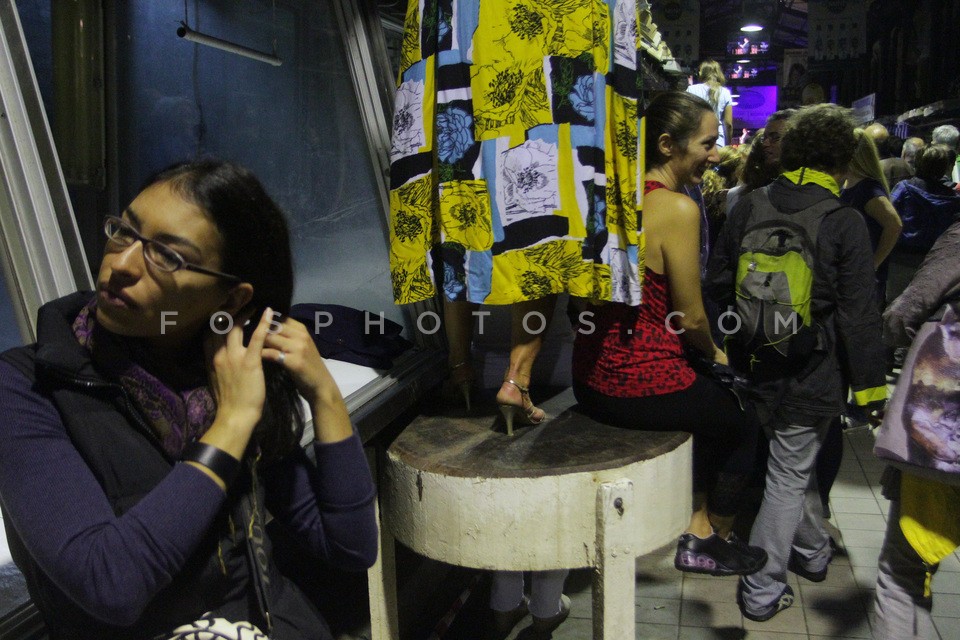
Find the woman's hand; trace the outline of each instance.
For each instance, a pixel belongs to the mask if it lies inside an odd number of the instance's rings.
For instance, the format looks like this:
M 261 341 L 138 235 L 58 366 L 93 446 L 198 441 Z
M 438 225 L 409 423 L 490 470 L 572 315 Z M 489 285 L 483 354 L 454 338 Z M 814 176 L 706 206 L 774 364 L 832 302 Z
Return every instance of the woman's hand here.
M 206 338 L 204 346 L 207 357 L 210 386 L 217 403 L 217 412 L 213 423 L 199 441 L 215 446 L 239 460 L 243 457 L 253 431 L 261 417 L 265 401 L 266 391 L 261 352 L 270 327 L 271 309 L 266 309 L 260 318 L 248 344 L 243 345 L 243 325 L 249 317 L 238 317 L 229 331 L 224 335 L 213 332 Z M 189 462 L 209 475 L 222 487 L 226 488 L 222 479 L 204 466 Z
M 316 347 L 312 336 L 303 324 L 290 318 L 282 320 L 274 319 L 270 321 L 270 330 L 266 336 L 262 357 L 278 363 L 290 374 L 299 392 L 309 403 L 313 416 L 315 435 L 320 442 L 335 442 L 352 436 L 352 427 L 341 392 Z
M 339 391 L 315 345 L 312 337 L 305 326 L 298 321 L 288 318 L 280 320 L 279 316 L 270 320 L 270 329 L 264 342 L 263 359 L 279 363 L 292 377 L 299 393 L 312 405 L 319 398 L 334 391 L 339 395 Z
M 271 311 L 267 309 L 260 318 L 247 346 L 243 345 L 243 326 L 249 317 L 238 317 L 230 331 L 223 335 L 214 332 L 209 335 L 205 344 L 209 359 L 209 373 L 211 388 L 217 401 L 217 416 L 230 418 L 236 423 L 252 428 L 260 420 L 265 400 L 265 384 L 261 358 L 261 352 L 270 327 L 269 322 Z

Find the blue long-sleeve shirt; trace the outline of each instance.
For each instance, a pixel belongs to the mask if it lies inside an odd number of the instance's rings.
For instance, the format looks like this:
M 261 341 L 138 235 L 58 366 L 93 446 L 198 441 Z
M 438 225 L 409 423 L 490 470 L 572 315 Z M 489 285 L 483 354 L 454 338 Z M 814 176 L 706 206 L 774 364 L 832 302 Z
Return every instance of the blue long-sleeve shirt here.
M 174 579 L 204 537 L 224 503 L 225 493 L 205 474 L 191 465 L 179 464 L 134 507 L 117 517 L 99 484 L 73 444 L 54 404 L 36 392 L 23 374 L 3 361 L 0 365 L 0 505 L 32 558 L 51 581 L 87 612 L 105 623 L 123 626 L 133 624 L 153 597 Z M 347 440 L 330 444 L 314 443 L 315 466 L 301 449 L 271 467 L 262 474 L 268 509 L 275 518 L 291 527 L 317 556 L 342 568 L 363 570 L 376 560 L 377 538 L 373 502 L 375 491 L 360 440 L 356 434 Z

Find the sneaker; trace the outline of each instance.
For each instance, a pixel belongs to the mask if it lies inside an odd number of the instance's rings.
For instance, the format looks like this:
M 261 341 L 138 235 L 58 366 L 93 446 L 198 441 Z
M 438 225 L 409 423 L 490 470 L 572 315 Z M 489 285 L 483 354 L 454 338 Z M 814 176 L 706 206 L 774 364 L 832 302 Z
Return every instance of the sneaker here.
M 829 543 L 831 551 L 831 556 L 838 554 L 841 550 L 835 538 L 831 535 L 829 538 Z M 845 550 L 842 555 L 846 555 Z
M 533 616 L 532 623 L 530 628 L 531 632 L 529 636 L 532 640 L 546 640 L 552 637 L 552 632 L 558 628 L 569 616 L 571 609 L 571 602 L 568 596 L 561 594 L 560 599 L 561 608 L 557 614 L 546 618 L 541 618 Z
M 725 540 L 715 533 L 705 538 L 700 538 L 690 533 L 685 533 L 680 536 L 675 557 L 675 568 L 683 572 L 702 573 L 718 576 L 751 574 L 761 569 L 767 561 L 767 552 L 757 547 L 752 547 L 744 543 L 731 532 L 729 540 Z
M 507 637 L 516 625 L 529 613 L 528 607 L 529 602 L 527 596 L 524 595 L 519 605 L 513 609 L 508 611 L 502 611 L 492 610 L 493 618 L 492 632 L 486 636 L 489 638 L 503 638 Z
M 747 556 L 754 558 L 757 563 L 759 563 L 759 568 L 763 567 L 767 560 L 767 553 L 763 548 L 756 546 L 750 546 L 739 538 L 735 533 L 731 531 L 725 540 L 739 552 Z
M 743 616 L 753 621 L 762 622 L 769 620 L 781 611 L 790 607 L 794 601 L 794 594 L 790 585 L 785 585 L 783 590 L 776 601 L 758 613 L 753 613 L 748 611 L 743 600 L 742 593 L 742 586 L 738 586 L 737 595 L 737 603 Z
M 822 570 L 816 571 L 811 571 L 803 567 L 800 558 L 792 551 L 788 563 L 788 569 L 797 575 L 807 579 L 812 582 L 823 582 L 827 575 L 829 562 Z

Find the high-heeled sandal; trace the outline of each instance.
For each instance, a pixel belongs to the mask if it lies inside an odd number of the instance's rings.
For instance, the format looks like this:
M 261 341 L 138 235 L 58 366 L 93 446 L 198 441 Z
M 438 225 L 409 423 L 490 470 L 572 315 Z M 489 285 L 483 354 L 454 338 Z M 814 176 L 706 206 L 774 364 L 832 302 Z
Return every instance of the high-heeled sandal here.
M 464 400 L 467 412 L 471 411 L 471 397 L 473 384 L 475 376 L 470 361 L 464 361 L 451 366 L 449 375 L 451 382 L 460 390 Z
M 520 424 L 530 425 L 542 423 L 546 417 L 546 413 L 541 409 L 535 406 L 530 399 L 529 388 L 523 386 L 511 379 L 504 380 L 503 386 L 509 384 L 514 386 L 520 392 L 521 400 L 521 406 L 498 401 L 498 406 L 505 420 L 507 428 L 507 435 L 513 436 L 513 426 L 515 417 L 519 414 L 519 420 Z

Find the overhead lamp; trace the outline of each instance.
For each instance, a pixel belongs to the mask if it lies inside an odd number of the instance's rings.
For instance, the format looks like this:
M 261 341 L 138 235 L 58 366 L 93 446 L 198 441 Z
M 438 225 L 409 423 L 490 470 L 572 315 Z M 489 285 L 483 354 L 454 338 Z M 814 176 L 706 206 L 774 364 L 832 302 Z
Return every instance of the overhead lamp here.
M 266 53 L 241 45 L 195 31 L 189 28 L 186 22 L 181 22 L 181 26 L 177 30 L 177 35 L 186 40 L 223 50 L 235 54 L 270 64 L 274 66 L 281 66 L 282 60 L 277 56 L 275 51 L 271 54 Z
M 748 64 L 752 61 L 749 59 L 740 59 L 735 61 L 738 64 Z
M 762 31 L 765 27 L 757 22 L 752 20 L 747 20 L 744 25 L 740 27 L 741 31 L 750 33 L 751 32 L 755 32 Z

